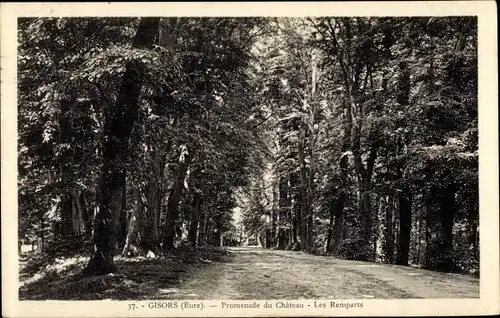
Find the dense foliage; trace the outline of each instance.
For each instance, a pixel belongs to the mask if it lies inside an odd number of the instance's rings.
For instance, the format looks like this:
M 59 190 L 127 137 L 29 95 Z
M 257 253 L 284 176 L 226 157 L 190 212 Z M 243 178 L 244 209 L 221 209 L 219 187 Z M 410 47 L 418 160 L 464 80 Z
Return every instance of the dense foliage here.
M 436 270 L 478 273 L 478 226 L 477 20 L 468 17 L 446 18 L 34 18 L 19 20 L 18 94 L 19 162 L 19 239 L 28 242 L 38 240 L 39 251 L 72 239 L 93 244 L 93 256 L 85 272 L 91 274 L 114 271 L 113 257 L 117 252 L 125 256 L 166 253 L 181 245 L 215 245 L 240 239 L 231 214 L 240 207 L 245 235 L 257 237 L 267 248 L 295 249 L 347 258 L 405 265 L 413 264 Z

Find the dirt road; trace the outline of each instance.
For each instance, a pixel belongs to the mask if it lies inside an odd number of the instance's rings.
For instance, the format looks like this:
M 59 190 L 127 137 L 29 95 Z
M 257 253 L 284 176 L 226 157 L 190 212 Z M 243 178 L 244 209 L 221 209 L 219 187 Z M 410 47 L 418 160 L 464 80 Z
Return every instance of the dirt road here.
M 288 299 L 363 299 L 426 298 L 479 298 L 479 280 L 462 275 L 439 273 L 408 267 L 343 260 L 331 257 L 317 256 L 299 252 L 270 250 L 254 247 L 228 248 L 230 254 L 226 262 L 216 262 L 201 264 L 194 264 L 186 272 L 182 283 L 175 288 L 159 289 L 155 298 L 172 299 Z

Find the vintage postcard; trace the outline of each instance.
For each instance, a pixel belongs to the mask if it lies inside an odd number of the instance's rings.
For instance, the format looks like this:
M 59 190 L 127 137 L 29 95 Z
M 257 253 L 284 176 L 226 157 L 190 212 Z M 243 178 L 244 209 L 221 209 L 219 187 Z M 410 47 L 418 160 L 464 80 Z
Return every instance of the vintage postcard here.
M 2 313 L 5 317 L 356 316 L 499 314 L 498 80 L 496 4 L 492 1 L 371 2 L 1 3 Z

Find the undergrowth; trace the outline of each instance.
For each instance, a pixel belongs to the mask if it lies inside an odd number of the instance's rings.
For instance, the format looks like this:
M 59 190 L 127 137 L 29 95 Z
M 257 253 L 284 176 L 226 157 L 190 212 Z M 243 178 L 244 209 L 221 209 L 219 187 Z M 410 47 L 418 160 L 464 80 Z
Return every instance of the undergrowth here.
M 118 273 L 88 277 L 83 277 L 80 273 L 87 263 L 90 255 L 85 249 L 76 249 L 71 252 L 53 254 L 50 247 L 43 252 L 35 253 L 29 256 L 26 265 L 21 267 L 20 277 L 19 299 L 24 300 L 50 299 L 65 300 L 131 299 L 148 298 L 154 298 L 159 287 L 176 286 L 187 272 L 189 267 L 196 268 L 193 264 L 199 264 L 199 266 L 208 266 L 213 262 L 223 262 L 229 255 L 223 248 L 205 246 L 194 249 L 189 247 L 180 247 L 171 253 L 153 258 L 148 258 L 144 256 L 129 258 L 117 256 L 115 262 L 118 268 Z

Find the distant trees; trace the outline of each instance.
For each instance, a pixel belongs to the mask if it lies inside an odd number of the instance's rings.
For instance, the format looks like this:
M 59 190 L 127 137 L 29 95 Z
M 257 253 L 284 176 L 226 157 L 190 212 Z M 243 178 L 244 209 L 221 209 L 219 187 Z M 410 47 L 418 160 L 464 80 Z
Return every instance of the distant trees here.
M 272 192 L 277 216 L 275 248 L 291 248 L 297 246 L 304 250 L 314 250 L 352 259 L 378 261 L 403 265 L 416 264 L 443 271 L 478 272 L 477 245 L 477 207 L 464 203 L 477 194 L 477 139 L 477 35 L 475 18 L 345 18 L 281 19 L 275 22 L 277 33 L 261 42 L 262 72 L 266 100 L 273 109 L 276 137 L 269 145 L 275 152 L 274 166 L 266 172 L 274 175 L 268 187 L 279 189 Z M 465 224 L 473 224 L 468 245 L 462 238 Z

